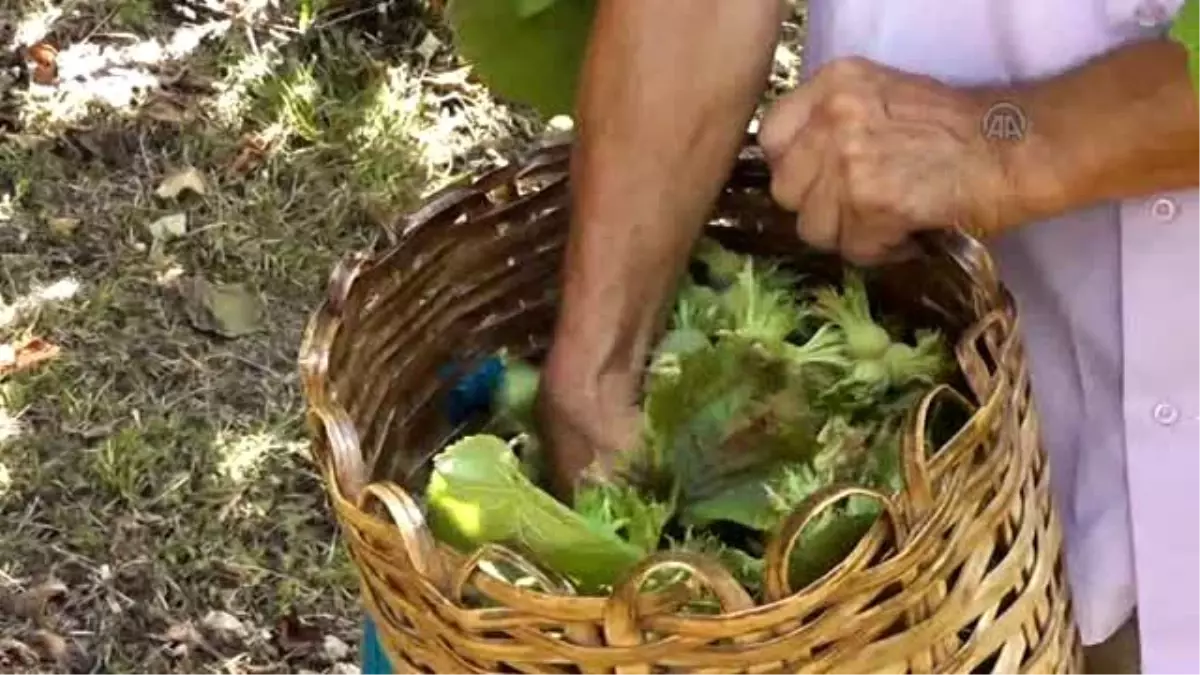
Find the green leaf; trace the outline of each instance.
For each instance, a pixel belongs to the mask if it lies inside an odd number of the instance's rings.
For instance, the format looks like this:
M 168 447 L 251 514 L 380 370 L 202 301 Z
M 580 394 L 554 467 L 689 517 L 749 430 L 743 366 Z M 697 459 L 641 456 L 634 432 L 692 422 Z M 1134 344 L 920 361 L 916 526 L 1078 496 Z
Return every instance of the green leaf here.
M 528 18 L 541 12 L 552 6 L 558 0 L 515 0 L 519 16 L 523 18 Z
M 620 533 L 627 541 L 647 553 L 657 550 L 662 531 L 672 512 L 671 506 L 642 497 L 633 487 L 604 482 L 584 485 L 577 492 L 574 505 L 575 510 L 595 525 Z
M 228 338 L 235 338 L 255 333 L 263 329 L 265 317 L 265 308 L 260 298 L 241 284 L 214 284 L 199 276 L 184 278 L 178 286 L 183 302 L 183 309 L 193 327 L 203 332 L 212 333 Z
M 1192 80 L 1193 87 L 1200 91 L 1200 0 L 1186 0 L 1174 20 L 1169 33 L 1171 38 L 1183 46 L 1187 50 L 1189 69 Z
M 875 522 L 882 510 L 877 502 L 863 500 L 853 511 L 832 509 L 819 516 L 802 531 L 799 542 L 789 561 L 789 571 L 794 588 L 802 588 L 825 574 L 848 556 Z
M 688 529 L 682 541 L 673 541 L 669 547 L 670 549 L 690 552 L 713 557 L 726 567 L 742 585 L 752 592 L 760 591 L 765 566 L 763 560 L 755 557 L 742 550 L 728 545 L 712 534 Z
M 773 506 L 770 493 L 763 481 L 755 480 L 736 485 L 708 499 L 689 504 L 681 514 L 684 524 L 701 527 L 717 522 L 732 522 L 759 531 L 768 531 L 778 522 L 778 516 Z
M 525 361 L 504 355 L 502 358 L 505 366 L 501 385 L 496 394 L 498 413 L 514 426 L 517 432 L 531 433 L 535 430 L 534 411 L 539 385 L 540 373 L 537 368 Z
M 681 505 L 705 499 L 733 484 L 761 475 L 780 459 L 808 454 L 817 430 L 801 392 L 787 389 L 785 363 L 760 353 L 752 342 L 729 338 L 676 356 L 669 365 L 664 358 L 648 382 L 643 406 L 646 434 L 645 446 L 621 457 L 621 472 L 629 482 L 661 497 L 675 496 Z
M 1172 20 L 1170 33 L 1171 39 L 1192 50 L 1200 47 L 1200 0 L 1187 0 L 1175 15 L 1175 20 Z
M 711 278 L 720 286 L 732 284 L 745 267 L 753 262 L 751 257 L 727 249 L 714 239 L 707 237 L 701 237 L 695 244 L 693 252 L 693 258 L 705 266 Z
M 472 65 L 479 78 L 499 96 L 532 106 L 545 117 L 573 113 L 576 88 L 594 12 L 595 0 L 522 0 L 518 1 L 482 0 L 449 0 L 447 15 L 459 51 Z
M 709 337 L 703 331 L 693 328 L 684 327 L 673 329 L 664 335 L 656 347 L 654 360 L 658 361 L 669 356 L 682 356 L 697 350 L 709 347 L 711 343 Z
M 642 551 L 621 539 L 614 531 L 573 511 L 533 484 L 520 470 L 517 457 L 500 437 L 475 434 L 456 443 L 434 458 L 434 469 L 425 492 L 431 530 L 440 540 L 467 552 L 485 543 L 503 544 L 525 551 L 532 561 L 570 578 L 585 592 L 593 592 L 610 585 L 642 558 Z

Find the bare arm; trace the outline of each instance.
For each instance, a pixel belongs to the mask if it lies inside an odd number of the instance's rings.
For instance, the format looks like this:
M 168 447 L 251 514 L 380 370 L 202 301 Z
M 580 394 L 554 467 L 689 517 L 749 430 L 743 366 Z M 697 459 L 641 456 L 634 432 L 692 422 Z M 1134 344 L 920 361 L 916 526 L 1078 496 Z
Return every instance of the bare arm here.
M 544 370 L 543 418 L 563 474 L 576 472 L 598 451 L 620 449 L 632 432 L 632 405 L 644 359 L 664 305 L 686 263 L 686 257 L 736 157 L 745 129 L 766 83 L 783 13 L 781 0 L 599 0 L 576 111 L 577 146 L 572 159 L 573 219 L 566 257 L 561 313 L 553 348 Z
M 1013 92 L 1014 99 L 1026 111 L 1030 124 L 1031 143 L 1016 146 L 1015 181 L 1026 198 L 1027 218 L 1053 215 L 1103 201 L 1147 195 L 1159 191 L 1188 188 L 1200 185 L 1200 108 L 1188 73 L 1186 52 L 1179 45 L 1163 38 L 1120 48 L 1074 71 Z
M 765 119 L 759 138 L 772 164 L 772 193 L 779 203 L 802 214 L 797 228 L 810 245 L 837 252 L 853 262 L 871 265 L 911 250 L 910 233 L 957 224 L 984 238 L 1096 203 L 1198 185 L 1200 150 L 1197 95 L 1191 84 L 1184 48 L 1164 39 L 1121 47 L 1067 73 L 1035 82 L 1000 88 L 953 88 L 932 78 L 906 73 L 856 57 L 829 62 L 809 81 L 780 101 Z M 1028 124 L 1022 138 L 989 138 L 981 126 L 1000 102 L 1015 104 Z

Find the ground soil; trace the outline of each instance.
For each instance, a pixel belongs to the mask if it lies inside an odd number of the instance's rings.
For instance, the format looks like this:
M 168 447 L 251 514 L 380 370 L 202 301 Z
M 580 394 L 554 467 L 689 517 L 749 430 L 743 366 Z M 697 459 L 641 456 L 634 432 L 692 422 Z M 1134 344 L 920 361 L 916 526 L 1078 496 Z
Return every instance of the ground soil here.
M 451 36 L 422 1 L 277 3 L 225 0 L 80 0 L 50 3 L 10 0 L 0 6 L 0 451 L 0 672 L 356 672 L 360 614 L 355 577 L 327 508 L 323 485 L 309 458 L 295 360 L 302 329 L 339 257 L 386 242 L 394 217 L 440 186 L 494 164 L 544 132 L 544 120 L 492 97 L 454 53 Z M 801 10 L 796 11 L 773 78 L 776 93 L 795 83 Z

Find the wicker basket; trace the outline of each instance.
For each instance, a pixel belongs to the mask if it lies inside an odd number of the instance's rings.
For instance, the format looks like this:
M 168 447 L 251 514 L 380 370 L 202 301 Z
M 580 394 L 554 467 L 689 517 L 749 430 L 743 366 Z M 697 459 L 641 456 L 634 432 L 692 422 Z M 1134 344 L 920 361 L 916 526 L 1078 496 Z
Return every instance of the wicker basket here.
M 926 238 L 928 258 L 886 270 L 874 282 L 873 294 L 916 325 L 937 325 L 954 339 L 969 400 L 946 388 L 933 392 L 913 411 L 902 449 L 906 489 L 891 498 L 868 492 L 887 506 L 882 517 L 846 561 L 805 589 L 792 589 L 781 570 L 792 540 L 816 511 L 856 490 L 833 488 L 798 510 L 768 547 L 767 600 L 757 606 L 724 569 L 706 558 L 662 553 L 650 557 L 608 598 L 574 596 L 568 585 L 497 546 L 465 557 L 433 541 L 414 498 L 427 478 L 430 456 L 457 434 L 438 407 L 449 385 L 438 374 L 450 362 L 470 362 L 502 347 L 535 360 L 545 349 L 555 315 L 557 274 L 568 222 L 566 176 L 568 145 L 543 146 L 523 161 L 433 196 L 401 222 L 389 251 L 352 256 L 335 270 L 326 300 L 311 319 L 300 356 L 315 454 L 360 578 L 363 598 L 394 667 L 407 672 L 746 672 L 1081 672 L 1082 657 L 1064 573 L 1060 524 L 1051 507 L 1048 477 L 1012 300 L 998 282 L 984 248 L 963 234 Z M 792 257 L 810 274 L 830 274 L 839 263 L 802 248 L 787 216 L 770 203 L 766 167 L 749 141 L 717 207 L 709 233 L 735 250 Z M 951 440 L 930 452 L 923 433 L 927 411 L 939 401 L 964 405 L 970 421 Z M 639 591 L 648 573 L 668 566 L 691 570 L 693 585 L 651 593 Z M 518 565 L 541 580 L 542 589 L 518 588 L 487 573 L 488 563 Z M 716 595 L 725 612 L 717 616 L 681 613 L 680 607 L 699 586 Z

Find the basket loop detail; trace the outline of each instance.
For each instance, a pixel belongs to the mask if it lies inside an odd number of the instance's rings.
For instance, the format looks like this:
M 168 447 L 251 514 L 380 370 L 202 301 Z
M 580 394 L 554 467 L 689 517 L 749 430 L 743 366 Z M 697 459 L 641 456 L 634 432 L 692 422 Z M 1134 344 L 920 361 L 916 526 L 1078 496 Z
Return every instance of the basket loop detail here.
M 856 496 L 866 497 L 879 502 L 883 507 L 883 516 L 890 529 L 896 547 L 902 546 L 905 530 L 898 510 L 890 498 L 878 491 L 856 485 L 836 484 L 817 490 L 802 502 L 782 523 L 775 534 L 769 540 L 764 558 L 765 566 L 764 582 L 766 599 L 770 602 L 780 601 L 795 594 L 790 578 L 790 559 L 804 530 L 826 510 L 846 498 Z M 863 544 L 872 539 L 871 533 L 878 527 L 878 522 L 856 546 L 852 553 L 831 569 L 808 586 L 831 584 L 868 562 L 867 549 Z
M 724 615 L 754 608 L 754 601 L 738 581 L 720 564 L 708 556 L 684 551 L 664 551 L 650 555 L 630 571 L 622 581 L 617 584 L 603 611 L 603 628 L 606 644 L 616 647 L 632 647 L 642 644 L 643 636 L 638 607 L 643 585 L 656 573 L 671 571 L 685 571 L 690 577 L 683 583 L 700 588 L 706 588 L 714 594 Z M 618 673 L 651 673 L 651 664 L 637 664 L 616 668 Z M 755 641 L 759 636 L 747 635 L 745 641 Z
M 437 545 L 417 504 L 407 492 L 394 483 L 388 482 L 369 483 L 363 490 L 358 506 L 361 511 L 372 514 L 372 503 L 381 504 L 396 527 L 403 549 L 414 572 L 422 576 L 438 589 L 445 591 L 447 587 L 447 577 Z

